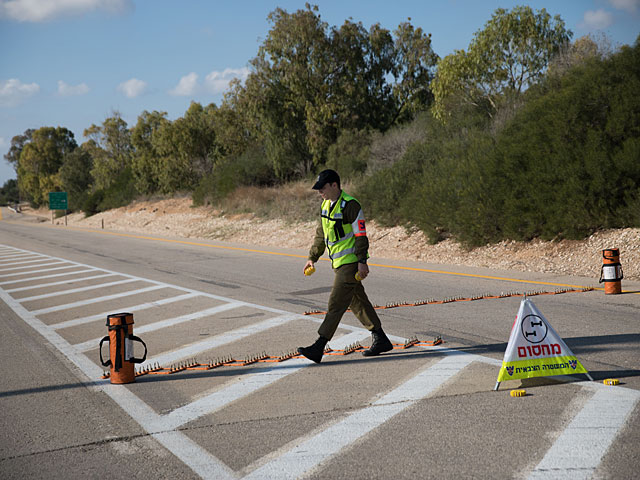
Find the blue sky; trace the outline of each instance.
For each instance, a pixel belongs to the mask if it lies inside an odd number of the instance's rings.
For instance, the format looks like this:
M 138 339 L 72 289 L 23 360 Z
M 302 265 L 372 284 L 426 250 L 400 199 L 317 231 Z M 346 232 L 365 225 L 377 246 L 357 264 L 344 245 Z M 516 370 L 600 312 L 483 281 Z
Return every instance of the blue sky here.
M 83 130 L 93 124 L 98 124 L 118 110 L 131 127 L 143 111 L 166 111 L 170 120 L 182 116 L 192 101 L 220 104 L 230 78 L 247 76 L 249 60 L 253 58 L 269 30 L 268 13 L 279 7 L 291 12 L 304 8 L 305 0 L 182 0 L 0 0 L 0 155 L 9 150 L 11 138 L 32 127 L 63 126 L 73 131 L 78 144 L 84 143 Z M 544 1 L 476 0 L 338 0 L 318 1 L 319 13 L 330 26 L 341 25 L 348 17 L 368 28 L 376 22 L 391 30 L 410 16 L 411 23 L 431 33 L 434 51 L 443 58 L 457 49 L 466 49 L 474 33 L 482 28 L 497 8 L 511 8 L 517 5 L 530 5 L 535 11 L 544 8 L 553 15 L 559 14 L 576 39 L 584 35 L 605 33 L 614 45 L 633 44 L 640 33 L 640 0 L 548 0 Z M 0 161 L 0 186 L 16 174 L 3 157 Z

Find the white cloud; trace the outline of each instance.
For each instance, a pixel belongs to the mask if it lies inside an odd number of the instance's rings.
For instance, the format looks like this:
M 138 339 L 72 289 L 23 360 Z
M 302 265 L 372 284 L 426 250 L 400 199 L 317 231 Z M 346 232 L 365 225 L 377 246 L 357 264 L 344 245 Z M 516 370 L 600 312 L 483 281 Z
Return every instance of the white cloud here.
M 610 12 L 601 9 L 593 11 L 590 10 L 585 12 L 584 17 L 584 24 L 587 28 L 599 30 L 604 29 L 608 27 L 613 24 L 613 16 Z
M 213 71 L 206 76 L 205 82 L 205 86 L 208 92 L 216 94 L 221 93 L 228 89 L 230 81 L 237 77 L 242 81 L 246 80 L 246 79 L 249 74 L 249 69 L 245 67 L 238 69 L 234 69 L 226 68 L 223 72 Z
M 249 69 L 245 67 L 238 69 L 234 69 L 228 68 L 223 71 L 213 71 L 207 75 L 201 85 L 198 81 L 199 77 L 194 71 L 182 77 L 177 86 L 170 90 L 169 93 L 176 96 L 191 96 L 204 93 L 217 94 L 221 93 L 227 90 L 232 79 L 238 78 L 244 81 L 249 74 Z
M 192 72 L 187 75 L 182 77 L 176 87 L 169 91 L 170 95 L 180 96 L 184 96 L 195 95 L 199 91 L 198 80 L 198 74 Z
M 5 82 L 0 82 L 0 106 L 15 106 L 27 98 L 38 93 L 40 89 L 39 85 L 35 83 L 26 84 L 17 79 L 10 79 Z
M 117 90 L 122 93 L 129 98 L 134 98 L 144 93 L 147 87 L 147 83 L 141 80 L 133 78 L 118 85 Z
M 623 10 L 627 12 L 632 14 L 637 12 L 640 6 L 640 0 L 609 0 L 609 3 L 615 8 L 619 10 Z
M 65 16 L 81 15 L 96 10 L 104 10 L 113 14 L 120 14 L 133 10 L 134 7 L 133 0 L 0 0 L 0 17 L 8 18 L 14 20 L 24 22 L 42 22 Z
M 61 96 L 76 96 L 83 95 L 89 92 L 89 87 L 84 83 L 79 84 L 74 86 L 75 85 L 70 85 L 60 79 L 58 82 L 58 94 Z
M 9 146 L 9 144 L 5 139 L 4 137 L 0 137 L 0 148 L 4 148 Z

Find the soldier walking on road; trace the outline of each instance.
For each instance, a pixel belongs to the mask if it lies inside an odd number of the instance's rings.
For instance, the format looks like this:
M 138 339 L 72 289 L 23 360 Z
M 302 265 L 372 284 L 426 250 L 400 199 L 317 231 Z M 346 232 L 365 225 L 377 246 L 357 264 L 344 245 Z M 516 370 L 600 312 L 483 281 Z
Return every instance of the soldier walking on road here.
M 304 268 L 305 272 L 314 265 L 327 249 L 335 275 L 333 287 L 330 295 L 327 314 L 318 331 L 320 337 L 311 346 L 298 348 L 299 353 L 316 363 L 320 363 L 327 343 L 332 338 L 345 311 L 350 307 L 356 317 L 372 334 L 372 346 L 363 352 L 363 356 L 375 356 L 394 348 L 382 329 L 380 319 L 368 298 L 361 282 L 355 278 L 357 272 L 361 280 L 368 276 L 369 270 L 367 263 L 369 242 L 366 233 L 364 216 L 359 202 L 341 190 L 339 174 L 333 170 L 323 170 L 312 188 L 318 191 L 323 200 L 320 222 Z

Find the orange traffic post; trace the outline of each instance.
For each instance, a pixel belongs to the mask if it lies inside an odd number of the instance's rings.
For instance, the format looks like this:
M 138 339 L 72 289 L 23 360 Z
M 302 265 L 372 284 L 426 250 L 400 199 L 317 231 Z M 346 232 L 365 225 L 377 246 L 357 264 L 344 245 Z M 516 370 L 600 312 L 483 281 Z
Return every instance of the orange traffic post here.
M 107 325 L 109 334 L 102 339 L 100 343 L 100 359 L 103 366 L 110 366 L 110 382 L 113 384 L 123 384 L 135 382 L 135 371 L 134 364 L 138 363 L 142 363 L 146 360 L 147 350 L 146 344 L 138 337 L 133 335 L 133 316 L 130 312 L 107 315 Z M 135 358 L 133 343 L 135 341 L 141 342 L 146 350 L 142 358 Z M 109 348 L 110 358 L 105 362 L 102 357 L 102 346 L 105 341 L 109 341 Z
M 606 249 L 602 251 L 603 253 L 603 262 L 599 283 L 605 282 L 605 286 L 604 290 L 606 294 L 619 294 L 622 292 L 621 281 L 623 278 L 623 274 L 622 267 L 620 263 L 620 258 L 619 249 Z

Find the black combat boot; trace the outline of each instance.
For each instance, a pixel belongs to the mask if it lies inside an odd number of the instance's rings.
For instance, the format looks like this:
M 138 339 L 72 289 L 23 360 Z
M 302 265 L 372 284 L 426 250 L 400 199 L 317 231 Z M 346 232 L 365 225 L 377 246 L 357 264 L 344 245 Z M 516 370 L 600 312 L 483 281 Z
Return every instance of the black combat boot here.
M 372 331 L 372 344 L 370 348 L 362 352 L 362 356 L 376 356 L 381 353 L 389 351 L 393 349 L 393 345 L 388 338 L 381 328 Z
M 325 337 L 319 336 L 315 343 L 307 347 L 299 347 L 298 350 L 299 353 L 308 359 L 316 363 L 320 363 L 324 352 L 325 347 L 328 341 Z

